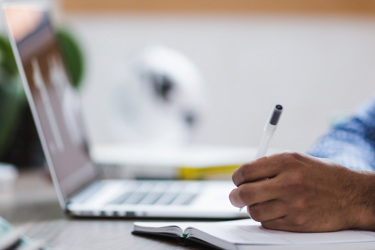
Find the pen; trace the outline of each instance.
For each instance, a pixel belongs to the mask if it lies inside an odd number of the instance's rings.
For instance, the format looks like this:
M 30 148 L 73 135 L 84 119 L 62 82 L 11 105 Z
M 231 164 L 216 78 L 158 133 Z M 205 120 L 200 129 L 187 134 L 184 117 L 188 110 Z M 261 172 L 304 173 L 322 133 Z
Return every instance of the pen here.
M 258 150 L 255 159 L 258 159 L 266 155 L 269 145 L 270 142 L 275 131 L 277 127 L 278 122 L 282 113 L 283 108 L 282 105 L 278 104 L 273 107 L 273 108 L 264 128 L 264 131 L 262 139 L 258 148 Z
M 282 113 L 283 109 L 282 105 L 278 104 L 273 107 L 273 108 L 268 119 L 264 128 L 264 131 L 262 139 L 258 148 L 258 150 L 255 159 L 258 159 L 266 155 L 269 145 L 270 142 L 275 131 L 277 127 L 278 122 Z M 240 208 L 241 212 L 242 208 Z

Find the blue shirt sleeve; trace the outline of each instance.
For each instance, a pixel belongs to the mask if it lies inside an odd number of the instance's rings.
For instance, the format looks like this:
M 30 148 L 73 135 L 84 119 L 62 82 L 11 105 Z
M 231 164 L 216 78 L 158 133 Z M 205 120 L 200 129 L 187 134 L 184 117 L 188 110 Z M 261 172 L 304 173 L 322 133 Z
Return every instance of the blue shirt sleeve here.
M 330 132 L 318 140 L 318 141 L 311 149 L 308 153 L 313 156 L 324 158 L 328 158 L 340 164 L 352 169 L 359 170 L 375 170 L 375 98 L 360 107 L 354 115 L 345 122 L 342 123 L 333 127 Z

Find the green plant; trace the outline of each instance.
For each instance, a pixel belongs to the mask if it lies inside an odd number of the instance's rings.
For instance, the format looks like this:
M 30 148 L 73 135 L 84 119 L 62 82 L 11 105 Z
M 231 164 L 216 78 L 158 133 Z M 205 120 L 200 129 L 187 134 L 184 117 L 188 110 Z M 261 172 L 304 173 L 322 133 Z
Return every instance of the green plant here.
M 67 29 L 59 28 L 56 34 L 58 42 L 60 46 L 67 70 L 67 71 L 70 76 L 72 85 L 77 89 L 80 87 L 84 73 L 84 58 L 78 43 L 71 33 Z
M 20 121 L 22 110 L 26 103 L 26 99 L 20 78 L 18 74 L 18 70 L 11 47 L 7 38 L 3 36 L 0 36 L 0 159 L 12 141 L 17 127 L 16 126 Z

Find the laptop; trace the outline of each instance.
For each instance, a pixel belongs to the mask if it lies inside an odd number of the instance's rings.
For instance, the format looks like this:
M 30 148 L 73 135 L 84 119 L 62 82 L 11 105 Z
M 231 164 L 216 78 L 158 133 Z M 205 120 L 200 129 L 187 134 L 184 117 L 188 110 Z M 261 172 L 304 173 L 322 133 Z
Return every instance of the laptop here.
M 49 13 L 49 7 L 42 4 L 6 3 L 2 7 L 8 30 L 9 36 L 27 97 L 30 106 L 61 207 L 71 216 L 87 216 L 91 217 L 102 216 L 114 217 L 191 218 L 239 218 L 248 216 L 245 211 L 241 212 L 230 204 L 228 196 L 234 186 L 231 181 L 194 181 L 160 180 L 103 179 L 99 167 L 90 159 L 84 127 L 80 113 L 81 111 L 76 92 L 72 89 L 55 34 Z

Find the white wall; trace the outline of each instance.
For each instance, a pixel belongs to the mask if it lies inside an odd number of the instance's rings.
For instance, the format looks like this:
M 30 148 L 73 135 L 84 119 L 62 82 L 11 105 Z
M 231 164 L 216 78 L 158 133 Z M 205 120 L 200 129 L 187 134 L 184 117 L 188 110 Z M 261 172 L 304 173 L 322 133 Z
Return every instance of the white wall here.
M 115 134 L 108 129 L 107 105 L 103 97 L 116 81 L 112 74 L 111 67 L 128 59 L 132 52 L 148 44 L 161 43 L 182 51 L 194 61 L 204 76 L 207 85 L 209 102 L 207 115 L 194 137 L 194 143 L 205 143 L 256 146 L 259 142 L 264 124 L 272 103 L 279 102 L 284 105 L 285 109 L 280 125 L 272 143 L 273 147 L 303 151 L 307 150 L 317 137 L 326 131 L 333 115 L 339 112 L 352 111 L 361 101 L 371 97 L 375 90 L 375 18 L 279 16 L 195 16 L 105 15 L 63 15 L 63 20 L 74 30 L 85 46 L 88 68 L 83 96 L 86 118 L 93 143 L 117 142 Z

